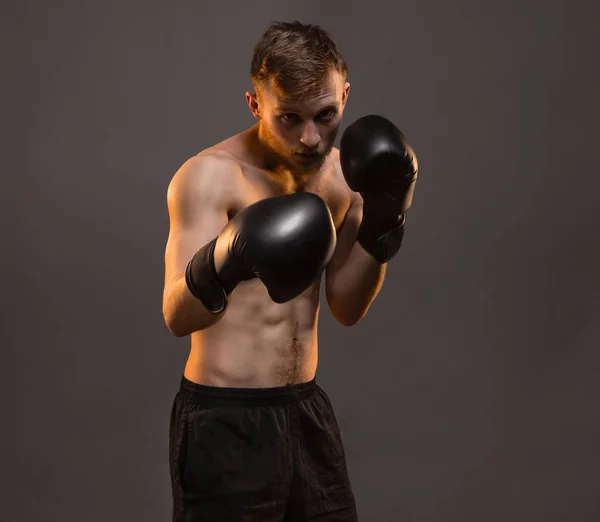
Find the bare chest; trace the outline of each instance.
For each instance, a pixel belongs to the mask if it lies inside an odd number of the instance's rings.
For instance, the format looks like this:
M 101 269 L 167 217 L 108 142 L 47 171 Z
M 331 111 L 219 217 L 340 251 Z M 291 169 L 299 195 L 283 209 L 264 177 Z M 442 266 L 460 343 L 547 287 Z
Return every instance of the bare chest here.
M 309 192 L 317 195 L 323 199 L 330 210 L 336 229 L 340 228 L 351 203 L 351 198 L 349 190 L 333 165 L 328 170 L 311 180 L 301 183 L 291 179 L 278 178 L 253 167 L 243 167 L 243 179 L 233 207 L 230 212 L 230 219 L 241 210 L 261 200 L 271 197 L 299 192 Z

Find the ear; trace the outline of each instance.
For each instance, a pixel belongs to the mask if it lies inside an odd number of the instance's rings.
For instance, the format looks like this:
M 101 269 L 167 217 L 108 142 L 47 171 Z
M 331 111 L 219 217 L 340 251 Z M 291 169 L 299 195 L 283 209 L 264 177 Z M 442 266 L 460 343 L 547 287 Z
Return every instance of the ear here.
M 350 90 L 350 83 L 348 82 L 346 82 L 344 88 L 344 90 L 342 100 L 342 108 L 344 108 L 347 102 Z
M 250 93 L 248 90 L 245 95 L 248 106 L 253 115 L 257 121 L 261 119 L 260 113 L 260 109 L 256 93 Z

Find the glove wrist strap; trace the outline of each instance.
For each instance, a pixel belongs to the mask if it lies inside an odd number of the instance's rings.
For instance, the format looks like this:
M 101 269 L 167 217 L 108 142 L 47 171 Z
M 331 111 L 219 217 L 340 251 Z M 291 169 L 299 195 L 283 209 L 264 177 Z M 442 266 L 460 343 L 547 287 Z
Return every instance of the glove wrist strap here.
M 187 265 L 185 273 L 185 279 L 187 287 L 192 294 L 213 314 L 221 313 L 227 307 L 227 298 L 226 293 L 217 275 L 214 265 L 214 260 L 213 253 L 217 238 L 216 238 L 197 251 Z
M 386 263 L 392 259 L 400 250 L 403 240 L 405 224 L 405 217 L 402 213 L 393 224 L 389 224 L 384 225 L 368 219 L 366 215 L 361 224 L 357 236 L 357 240 L 361 247 L 377 261 L 382 264 Z

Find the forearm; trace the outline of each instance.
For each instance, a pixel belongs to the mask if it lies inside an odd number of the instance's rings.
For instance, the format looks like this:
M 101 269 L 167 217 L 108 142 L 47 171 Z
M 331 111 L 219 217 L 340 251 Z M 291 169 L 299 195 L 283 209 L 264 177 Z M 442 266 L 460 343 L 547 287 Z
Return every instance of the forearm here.
M 176 337 L 182 337 L 190 334 L 196 331 L 205 329 L 211 326 L 220 320 L 225 311 L 215 314 L 206 309 L 200 300 L 193 296 L 186 285 L 185 276 L 182 275 L 168 286 L 163 297 L 163 315 L 168 328 Z
M 387 265 L 378 262 L 361 247 L 359 243 L 355 242 L 344 264 L 339 267 L 327 286 L 327 299 L 331 310 L 338 321 L 347 326 L 351 326 L 363 318 L 382 287 L 385 276 Z

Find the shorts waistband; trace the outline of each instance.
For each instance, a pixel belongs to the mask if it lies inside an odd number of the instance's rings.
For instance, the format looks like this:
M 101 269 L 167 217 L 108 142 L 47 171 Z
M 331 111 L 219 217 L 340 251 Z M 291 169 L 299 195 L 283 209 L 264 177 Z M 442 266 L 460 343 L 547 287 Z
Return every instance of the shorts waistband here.
M 251 406 L 264 406 L 288 404 L 304 400 L 313 396 L 318 392 L 319 388 L 316 382 L 316 377 L 307 382 L 276 387 L 260 388 L 226 387 L 211 386 L 195 383 L 182 376 L 179 394 L 185 395 L 195 402 L 212 405 Z

